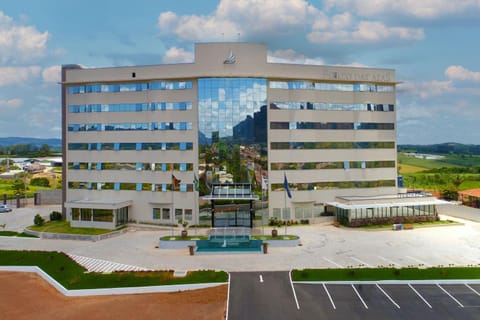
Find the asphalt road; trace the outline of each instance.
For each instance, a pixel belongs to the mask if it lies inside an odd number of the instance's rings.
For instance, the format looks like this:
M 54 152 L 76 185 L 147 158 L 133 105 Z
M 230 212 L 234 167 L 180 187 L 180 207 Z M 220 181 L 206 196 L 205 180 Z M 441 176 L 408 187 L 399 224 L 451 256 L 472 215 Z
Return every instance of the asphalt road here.
M 293 289 L 287 272 L 237 272 L 231 273 L 230 286 L 228 320 L 251 319 L 351 319 L 409 319 L 434 320 L 445 319 L 480 320 L 480 284 L 438 284 L 434 282 L 430 284 L 403 283 L 399 284 L 366 283 L 343 284 L 321 283 L 293 283 Z
M 303 319 L 296 305 L 288 272 L 237 272 L 231 273 L 230 284 L 228 320 L 233 320 L 248 319 L 252 320 L 257 319 Z

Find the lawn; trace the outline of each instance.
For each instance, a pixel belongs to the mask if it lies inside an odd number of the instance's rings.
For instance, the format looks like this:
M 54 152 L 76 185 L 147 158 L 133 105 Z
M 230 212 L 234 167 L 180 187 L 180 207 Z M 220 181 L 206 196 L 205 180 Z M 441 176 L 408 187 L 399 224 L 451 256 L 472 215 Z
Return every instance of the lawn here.
M 108 233 L 114 231 L 109 229 L 85 228 L 76 228 L 70 226 L 70 222 L 66 221 L 51 221 L 46 223 L 42 226 L 31 225 L 28 229 L 39 232 L 60 233 L 70 234 L 93 235 L 98 235 Z
M 116 272 L 108 274 L 96 273 L 86 273 L 84 269 L 73 261 L 63 253 L 57 252 L 27 251 L 6 251 L 2 250 L 0 253 L 0 265 L 7 266 L 38 266 L 67 289 L 86 289 L 105 288 L 128 287 L 201 283 L 222 282 L 226 282 L 228 277 L 227 273 L 222 271 L 214 271 L 206 270 L 190 272 L 184 277 L 179 278 L 173 277 L 173 271 L 131 272 Z
M 458 165 L 449 163 L 444 160 L 435 160 L 418 158 L 407 156 L 402 153 L 398 153 L 398 162 L 400 166 L 407 165 L 428 169 L 440 168 L 445 167 L 461 167 Z
M 400 163 L 398 164 L 399 168 L 399 173 L 402 174 L 407 174 L 421 172 L 427 170 L 426 168 L 410 165 L 402 163 Z
M 358 268 L 336 269 L 313 269 L 293 270 L 291 278 L 295 281 L 368 281 L 391 280 L 431 280 L 454 279 L 480 279 L 480 268 L 476 267 L 439 267 L 437 268 L 404 268 L 400 269 L 394 268 Z

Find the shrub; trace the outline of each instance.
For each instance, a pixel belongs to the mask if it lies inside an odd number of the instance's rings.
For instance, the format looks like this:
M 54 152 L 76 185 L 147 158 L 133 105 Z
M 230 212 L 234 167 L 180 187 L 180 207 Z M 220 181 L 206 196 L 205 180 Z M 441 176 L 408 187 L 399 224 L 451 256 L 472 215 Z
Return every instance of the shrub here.
M 48 179 L 44 177 L 38 177 L 36 178 L 32 178 L 30 182 L 30 185 L 35 186 L 50 187 L 50 184 Z
M 59 221 L 62 220 L 62 213 L 61 213 L 57 211 L 52 211 L 50 215 L 50 221 L 57 221 L 55 220 Z
M 34 224 L 37 226 L 41 226 L 43 225 L 45 221 L 43 217 L 42 217 L 38 214 L 36 214 L 34 218 Z

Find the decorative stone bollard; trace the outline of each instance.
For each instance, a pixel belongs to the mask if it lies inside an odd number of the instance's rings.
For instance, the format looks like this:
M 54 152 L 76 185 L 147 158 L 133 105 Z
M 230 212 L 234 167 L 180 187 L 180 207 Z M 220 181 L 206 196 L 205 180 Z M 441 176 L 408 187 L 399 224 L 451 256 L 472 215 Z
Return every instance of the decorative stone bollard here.
M 268 244 L 267 242 L 263 242 L 262 244 L 263 248 L 263 253 L 266 254 L 268 253 Z

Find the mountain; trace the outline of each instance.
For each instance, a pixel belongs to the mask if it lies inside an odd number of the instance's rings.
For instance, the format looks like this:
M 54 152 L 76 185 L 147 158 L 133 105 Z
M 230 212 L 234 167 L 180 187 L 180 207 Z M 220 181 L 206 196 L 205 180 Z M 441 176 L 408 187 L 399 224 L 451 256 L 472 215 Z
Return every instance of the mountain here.
M 49 145 L 52 150 L 61 150 L 62 146 L 62 139 L 50 138 L 49 139 L 43 138 L 20 137 L 0 137 L 0 147 L 2 147 L 23 144 L 34 145 L 39 147 L 44 144 Z
M 450 142 L 448 143 L 437 144 L 427 145 L 398 145 L 397 147 L 398 151 L 403 152 L 412 152 L 434 154 L 453 154 L 476 155 L 480 155 L 480 145 L 466 144 L 456 143 Z

